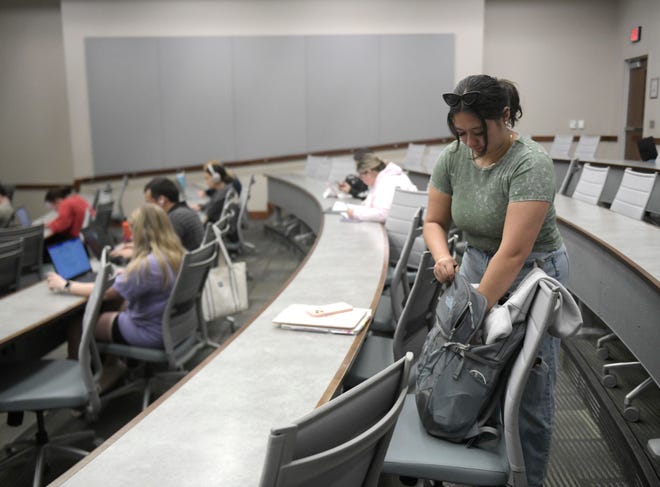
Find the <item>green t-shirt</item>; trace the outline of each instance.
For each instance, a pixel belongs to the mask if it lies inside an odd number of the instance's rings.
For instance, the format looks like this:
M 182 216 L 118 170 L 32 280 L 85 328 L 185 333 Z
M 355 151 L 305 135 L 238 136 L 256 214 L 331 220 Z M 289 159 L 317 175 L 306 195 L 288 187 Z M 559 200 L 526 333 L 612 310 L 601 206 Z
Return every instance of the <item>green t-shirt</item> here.
M 500 247 L 507 207 L 510 202 L 529 201 L 546 201 L 551 204 L 533 247 L 533 252 L 545 252 L 557 250 L 563 243 L 556 224 L 556 212 L 553 204 L 555 192 L 555 174 L 552 160 L 540 145 L 527 138 L 518 138 L 499 163 L 484 169 L 479 167 L 474 163 L 471 150 L 464 144 L 460 143 L 456 151 L 456 141 L 444 149 L 435 165 L 431 178 L 432 187 L 452 197 L 451 208 L 452 219 L 459 229 L 463 230 L 465 237 L 469 244 L 484 251 L 494 252 Z

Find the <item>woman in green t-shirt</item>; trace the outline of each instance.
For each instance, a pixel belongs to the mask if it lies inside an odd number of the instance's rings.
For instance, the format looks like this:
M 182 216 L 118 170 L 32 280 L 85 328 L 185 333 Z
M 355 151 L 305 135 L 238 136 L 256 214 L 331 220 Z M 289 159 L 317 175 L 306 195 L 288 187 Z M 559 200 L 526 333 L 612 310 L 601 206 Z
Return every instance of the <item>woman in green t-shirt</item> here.
M 441 283 L 452 279 L 458 267 L 447 246 L 447 233 L 452 222 L 461 230 L 468 244 L 459 270 L 472 282 L 478 283 L 478 291 L 485 296 L 491 308 L 519 283 L 536 263 L 541 262 L 546 273 L 565 285 L 568 278 L 568 257 L 556 224 L 554 205 L 555 181 L 553 162 L 542 147 L 512 130 L 522 113 L 517 89 L 511 82 L 485 75 L 474 75 L 461 80 L 453 92 L 444 94 L 443 98 L 449 106 L 448 125 L 456 140 L 443 151 L 434 167 L 429 188 L 429 199 L 424 228 L 425 241 L 435 260 L 434 274 Z M 554 412 L 554 388 L 559 340 L 546 334 L 539 356 L 538 365 L 534 367 L 523 396 L 520 413 L 520 429 L 529 485 L 542 485 L 548 459 Z

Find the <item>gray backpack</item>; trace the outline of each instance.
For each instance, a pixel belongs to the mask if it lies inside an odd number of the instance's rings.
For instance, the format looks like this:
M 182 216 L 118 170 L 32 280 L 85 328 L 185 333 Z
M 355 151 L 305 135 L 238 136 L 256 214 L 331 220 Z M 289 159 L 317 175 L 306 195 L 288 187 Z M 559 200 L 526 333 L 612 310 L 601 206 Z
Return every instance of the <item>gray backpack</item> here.
M 473 442 L 488 434 L 497 434 L 498 430 L 490 425 L 492 419 L 496 414 L 510 365 L 521 345 L 525 331 L 524 323 L 514 325 L 511 334 L 491 344 L 484 344 L 482 327 L 487 307 L 487 300 L 462 275 L 458 274 L 440 297 L 436 310 L 437 321 L 427 337 L 417 365 L 418 371 L 416 386 L 416 404 L 423 425 L 430 434 L 454 442 Z

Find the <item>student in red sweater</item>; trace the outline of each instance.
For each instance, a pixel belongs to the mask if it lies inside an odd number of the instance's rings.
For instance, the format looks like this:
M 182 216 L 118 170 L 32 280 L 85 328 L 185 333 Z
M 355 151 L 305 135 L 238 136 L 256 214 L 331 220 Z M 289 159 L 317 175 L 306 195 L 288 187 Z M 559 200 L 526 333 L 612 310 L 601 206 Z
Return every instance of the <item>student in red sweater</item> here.
M 52 188 L 46 193 L 45 200 L 58 213 L 57 217 L 47 224 L 47 228 L 53 233 L 49 240 L 63 240 L 71 238 L 78 237 L 84 222 L 87 210 L 93 215 L 94 211 L 86 200 L 77 194 L 71 194 L 71 187 Z

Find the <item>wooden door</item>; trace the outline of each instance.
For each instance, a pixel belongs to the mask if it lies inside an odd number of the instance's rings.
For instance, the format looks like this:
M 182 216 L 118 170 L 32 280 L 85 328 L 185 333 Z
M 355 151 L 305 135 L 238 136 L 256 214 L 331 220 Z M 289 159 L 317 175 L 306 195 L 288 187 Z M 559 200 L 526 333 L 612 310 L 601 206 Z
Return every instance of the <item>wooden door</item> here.
M 627 111 L 627 120 L 625 130 L 626 134 L 625 141 L 625 159 L 634 160 L 640 160 L 639 150 L 636 143 L 642 138 L 643 134 L 644 109 L 647 68 L 647 59 L 644 57 L 632 60 L 628 60 L 629 66 L 629 79 Z

